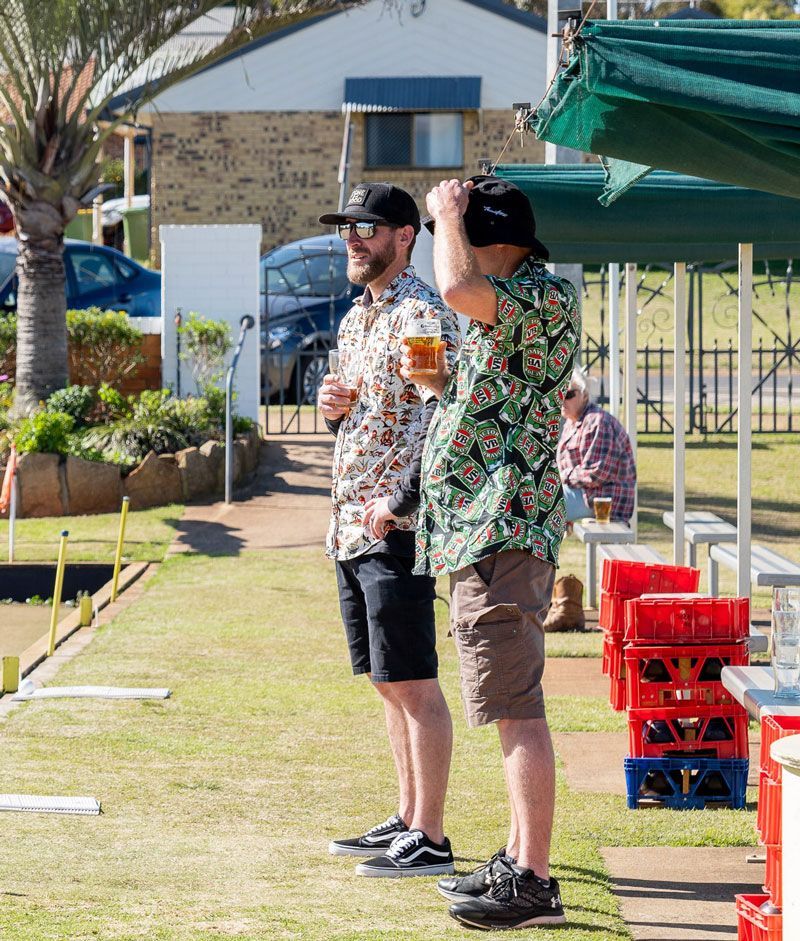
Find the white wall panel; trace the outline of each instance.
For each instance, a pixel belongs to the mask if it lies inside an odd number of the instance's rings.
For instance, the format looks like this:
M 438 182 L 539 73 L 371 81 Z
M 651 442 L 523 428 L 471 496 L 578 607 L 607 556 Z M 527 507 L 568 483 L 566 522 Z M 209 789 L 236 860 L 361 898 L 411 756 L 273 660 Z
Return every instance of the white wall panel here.
M 185 319 L 192 311 L 209 318 L 228 321 L 234 343 L 238 339 L 240 319 L 245 313 L 254 316 L 257 325 L 248 332 L 237 369 L 234 388 L 239 395 L 234 409 L 239 414 L 257 421 L 261 390 L 259 344 L 259 257 L 262 232 L 260 225 L 163 225 L 159 227 L 162 265 L 162 375 L 165 386 L 175 389 L 178 372 L 175 314 L 179 307 Z M 180 364 L 181 395 L 195 392 L 195 384 L 187 365 Z
M 332 16 L 189 79 L 156 98 L 156 107 L 163 112 L 236 111 L 302 111 L 337 110 L 341 108 L 345 77 L 370 76 L 482 75 L 482 108 L 503 110 L 519 99 L 537 102 L 545 89 L 546 34 L 460 0 L 428 0 L 420 17 L 388 10 L 383 0 L 372 0 L 364 6 Z

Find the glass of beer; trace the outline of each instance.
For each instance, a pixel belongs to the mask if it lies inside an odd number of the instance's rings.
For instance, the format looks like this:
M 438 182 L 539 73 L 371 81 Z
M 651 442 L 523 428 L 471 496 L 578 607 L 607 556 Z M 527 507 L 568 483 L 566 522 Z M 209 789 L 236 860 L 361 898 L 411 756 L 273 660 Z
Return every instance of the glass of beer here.
M 328 353 L 328 364 L 329 372 L 340 382 L 348 387 L 351 405 L 355 402 L 358 396 L 359 376 L 360 365 L 358 356 L 351 350 L 330 349 Z
M 413 363 L 413 372 L 421 374 L 433 375 L 437 374 L 437 359 L 438 349 L 441 338 L 441 323 L 439 319 L 415 319 L 410 322 L 406 332 L 406 342 L 410 349 L 410 357 Z
M 610 497 L 595 497 L 593 500 L 593 506 L 595 518 L 597 522 L 605 523 L 610 521 L 611 513 L 612 501 Z

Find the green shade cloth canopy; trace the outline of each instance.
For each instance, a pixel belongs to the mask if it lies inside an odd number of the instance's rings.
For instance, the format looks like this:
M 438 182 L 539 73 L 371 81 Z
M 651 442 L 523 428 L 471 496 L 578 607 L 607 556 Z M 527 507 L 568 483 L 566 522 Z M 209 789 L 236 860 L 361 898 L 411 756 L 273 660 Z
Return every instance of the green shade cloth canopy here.
M 499 165 L 495 173 L 519 186 L 533 204 L 538 236 L 550 250 L 553 262 L 599 264 L 611 262 L 664 263 L 676 262 L 715 262 L 737 259 L 738 242 L 753 242 L 756 259 L 800 258 L 800 201 L 665 171 L 654 171 L 633 186 L 625 198 L 604 209 L 597 200 L 606 178 L 602 166 L 596 165 Z
M 533 127 L 539 139 L 615 159 L 608 161 L 609 178 L 602 201 L 609 204 L 653 166 L 787 196 L 800 197 L 800 22 L 715 20 L 685 21 L 655 20 L 651 21 L 589 21 L 575 40 L 568 64 L 558 76 L 536 114 Z

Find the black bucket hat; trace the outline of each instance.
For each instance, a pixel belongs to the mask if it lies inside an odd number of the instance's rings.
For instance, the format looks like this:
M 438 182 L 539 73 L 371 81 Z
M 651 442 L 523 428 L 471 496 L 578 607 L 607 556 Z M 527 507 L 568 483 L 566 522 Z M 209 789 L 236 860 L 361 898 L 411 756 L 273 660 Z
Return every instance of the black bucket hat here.
M 476 185 L 470 190 L 468 206 L 464 214 L 464 224 L 470 243 L 473 247 L 484 247 L 495 244 L 506 244 L 530 249 L 533 255 L 544 260 L 549 260 L 549 250 L 536 236 L 536 224 L 533 209 L 527 197 L 515 184 L 494 176 L 479 175 L 469 178 Z M 422 222 L 433 233 L 434 220 L 429 215 Z
M 350 219 L 365 221 L 386 222 L 402 226 L 411 225 L 417 234 L 421 227 L 419 211 L 413 198 L 403 189 L 388 183 L 358 183 L 351 193 L 347 204 L 341 212 L 323 214 L 318 221 L 325 225 L 335 225 L 343 223 Z

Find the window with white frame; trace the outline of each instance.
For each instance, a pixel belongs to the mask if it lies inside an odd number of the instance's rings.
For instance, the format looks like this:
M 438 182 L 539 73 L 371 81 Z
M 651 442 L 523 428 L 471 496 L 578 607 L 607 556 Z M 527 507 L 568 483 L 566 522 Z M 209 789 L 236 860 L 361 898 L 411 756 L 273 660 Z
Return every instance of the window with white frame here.
M 463 114 L 459 112 L 385 112 L 366 114 L 365 155 L 365 166 L 369 168 L 378 167 L 463 167 Z

